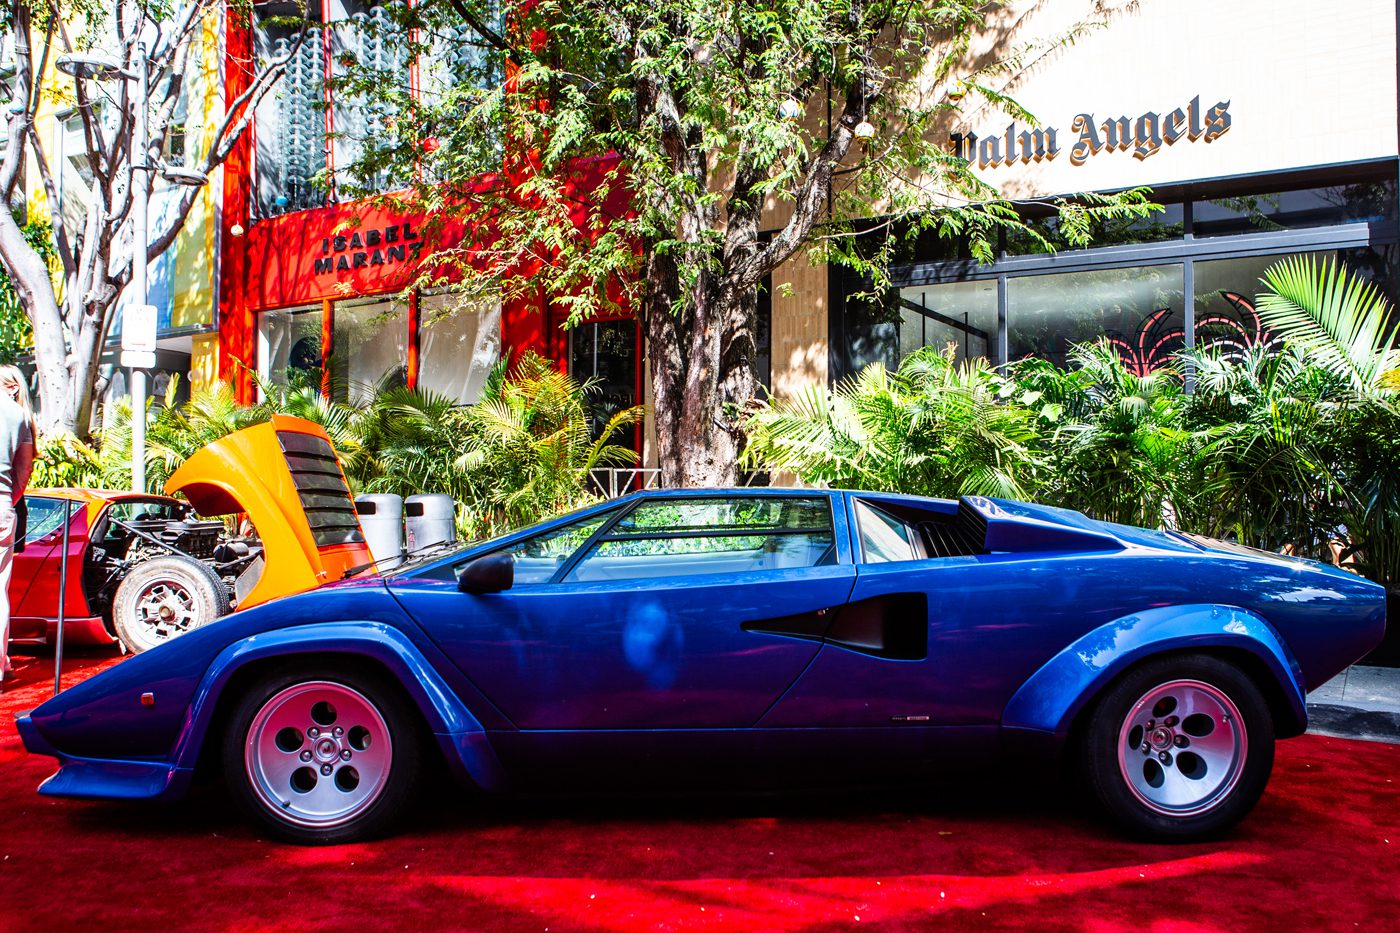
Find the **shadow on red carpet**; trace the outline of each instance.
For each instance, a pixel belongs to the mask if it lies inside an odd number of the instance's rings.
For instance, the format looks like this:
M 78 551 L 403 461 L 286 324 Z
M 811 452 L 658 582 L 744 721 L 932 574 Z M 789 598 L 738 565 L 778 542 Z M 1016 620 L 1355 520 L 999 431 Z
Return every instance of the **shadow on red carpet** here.
M 374 843 L 314 849 L 267 842 L 233 813 L 218 787 L 205 788 L 180 805 L 144 806 L 50 800 L 34 793 L 52 760 L 26 755 L 9 720 L 52 693 L 52 656 L 18 656 L 18 677 L 0 693 L 0 883 L 5 894 L 0 929 L 349 929 L 821 931 L 848 928 L 1192 931 L 1400 929 L 1400 746 L 1309 736 L 1281 743 L 1273 781 L 1256 812 L 1225 841 L 1184 847 L 1130 843 L 1064 805 L 1050 768 L 1031 767 L 993 789 L 954 785 L 922 791 L 771 798 L 474 801 L 466 792 L 442 791 L 422 804 L 399 836 Z M 110 654 L 87 654 L 68 661 L 66 685 L 117 661 Z

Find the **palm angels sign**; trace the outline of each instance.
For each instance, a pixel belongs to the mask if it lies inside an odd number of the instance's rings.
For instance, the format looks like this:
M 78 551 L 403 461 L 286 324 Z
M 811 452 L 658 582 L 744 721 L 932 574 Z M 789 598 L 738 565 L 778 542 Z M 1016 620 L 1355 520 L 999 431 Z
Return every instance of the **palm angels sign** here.
M 1099 121 L 1094 114 L 1085 112 L 1076 115 L 1070 126 L 1075 138 L 1068 157 L 1077 167 L 1101 152 L 1131 151 L 1136 159 L 1145 160 L 1158 152 L 1164 144 L 1170 146 L 1181 140 L 1211 142 L 1230 130 L 1232 123 L 1228 101 L 1221 101 L 1204 111 L 1197 95 L 1183 108 L 1179 107 L 1167 113 L 1147 112 L 1133 120 L 1125 116 Z M 1054 160 L 1060 153 L 1060 134 L 1055 126 L 1024 130 L 1013 121 L 1000 136 L 982 136 L 972 133 L 951 134 L 951 148 L 955 154 L 982 169 Z

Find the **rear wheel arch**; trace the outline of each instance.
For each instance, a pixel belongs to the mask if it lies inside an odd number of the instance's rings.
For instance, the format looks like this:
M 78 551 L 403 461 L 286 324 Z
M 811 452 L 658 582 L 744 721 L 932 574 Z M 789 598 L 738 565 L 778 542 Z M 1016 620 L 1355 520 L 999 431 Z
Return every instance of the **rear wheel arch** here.
M 1302 734 L 1306 728 L 1306 720 L 1300 720 L 1289 699 L 1285 688 L 1269 665 L 1258 654 L 1243 648 L 1218 645 L 1206 645 L 1198 647 L 1179 647 L 1164 651 L 1146 653 L 1137 657 L 1094 688 L 1072 717 L 1067 730 L 1064 748 L 1072 749 L 1077 746 L 1100 698 L 1145 664 L 1157 662 L 1165 658 L 1207 656 L 1217 658 L 1237 668 L 1247 676 L 1264 697 L 1275 725 L 1277 738 L 1287 738 Z

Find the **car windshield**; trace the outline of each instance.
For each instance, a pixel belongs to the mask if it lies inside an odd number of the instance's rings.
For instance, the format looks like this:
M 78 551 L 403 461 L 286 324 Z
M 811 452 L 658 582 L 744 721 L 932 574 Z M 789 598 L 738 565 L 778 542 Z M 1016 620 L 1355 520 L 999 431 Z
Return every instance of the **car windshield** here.
M 555 516 L 522 529 L 516 529 L 488 538 L 480 538 L 465 542 L 455 541 L 442 542 L 408 554 L 398 562 L 388 560 L 352 569 L 346 576 L 355 577 L 378 574 L 384 577 L 396 577 L 424 566 L 472 550 L 482 549 L 483 553 L 492 546 L 522 532 L 554 520 L 560 516 Z M 449 578 L 456 575 L 449 573 Z M 377 563 L 386 565 L 380 567 Z

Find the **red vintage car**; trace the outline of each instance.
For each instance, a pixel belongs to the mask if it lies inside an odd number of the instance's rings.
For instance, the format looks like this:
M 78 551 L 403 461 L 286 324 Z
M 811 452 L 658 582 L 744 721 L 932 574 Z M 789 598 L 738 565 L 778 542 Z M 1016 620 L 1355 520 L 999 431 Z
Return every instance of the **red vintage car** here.
M 373 563 L 330 437 L 315 423 L 278 415 L 270 421 L 234 432 L 197 450 L 170 478 L 164 490 L 187 498 L 87 489 L 34 489 L 25 495 L 29 516 L 22 549 L 15 554 L 10 589 L 13 642 L 53 642 L 56 638 L 65 513 L 69 515 L 64 634 L 69 643 L 101 644 L 119 641 L 129 651 L 140 652 L 237 610 L 315 587 Z M 231 535 L 224 521 L 199 517 L 238 514 L 256 530 L 252 535 Z
M 111 644 L 124 634 L 117 627 L 113 609 L 124 598 L 143 619 L 163 619 L 171 630 L 188 627 L 212 597 L 216 617 L 229 609 L 211 565 L 219 558 L 236 559 L 247 554 L 246 548 L 229 547 L 222 522 L 196 520 L 188 504 L 166 496 L 88 489 L 33 489 L 25 495 L 29 516 L 22 550 L 15 552 L 9 588 L 12 642 L 50 643 L 56 638 L 64 514 L 69 516 L 68 570 L 65 603 L 65 636 L 69 644 Z M 157 542 L 165 542 L 202 560 L 182 559 Z M 144 637 L 132 649 L 146 648 Z

